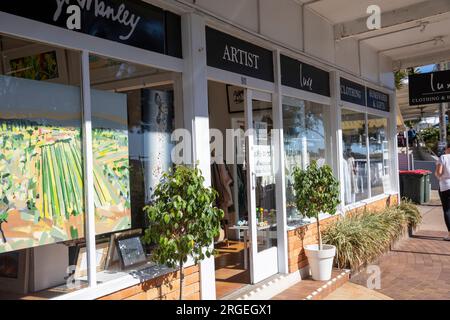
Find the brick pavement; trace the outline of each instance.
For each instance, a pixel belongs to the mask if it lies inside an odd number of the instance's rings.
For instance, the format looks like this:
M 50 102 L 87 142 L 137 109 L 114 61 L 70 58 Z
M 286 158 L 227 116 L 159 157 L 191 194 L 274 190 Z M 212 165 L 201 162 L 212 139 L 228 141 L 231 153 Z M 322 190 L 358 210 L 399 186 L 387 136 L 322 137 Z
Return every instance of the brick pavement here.
M 450 242 L 443 241 L 442 238 L 447 234 L 443 220 L 442 213 L 442 209 L 438 206 L 424 206 L 419 208 L 424 216 L 424 221 L 419 230 L 415 232 L 413 237 L 402 240 L 395 245 L 392 250 L 380 258 L 375 264 L 381 268 L 381 290 L 376 291 L 397 300 L 408 300 L 413 299 L 422 300 L 426 299 L 433 300 L 450 300 Z M 364 271 L 353 277 L 351 281 L 362 286 L 366 286 L 368 275 Z

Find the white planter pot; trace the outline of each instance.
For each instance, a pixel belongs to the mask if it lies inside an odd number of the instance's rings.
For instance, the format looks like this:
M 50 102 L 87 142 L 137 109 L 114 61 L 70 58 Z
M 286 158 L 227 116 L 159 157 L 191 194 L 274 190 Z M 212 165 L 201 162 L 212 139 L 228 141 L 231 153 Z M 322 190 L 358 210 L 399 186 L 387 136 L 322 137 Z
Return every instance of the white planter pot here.
M 319 245 L 309 245 L 305 246 L 305 250 L 311 270 L 313 280 L 322 281 L 327 281 L 331 279 L 332 275 L 333 264 L 334 258 L 336 254 L 336 247 L 329 245 L 323 245 L 322 250 L 319 250 Z

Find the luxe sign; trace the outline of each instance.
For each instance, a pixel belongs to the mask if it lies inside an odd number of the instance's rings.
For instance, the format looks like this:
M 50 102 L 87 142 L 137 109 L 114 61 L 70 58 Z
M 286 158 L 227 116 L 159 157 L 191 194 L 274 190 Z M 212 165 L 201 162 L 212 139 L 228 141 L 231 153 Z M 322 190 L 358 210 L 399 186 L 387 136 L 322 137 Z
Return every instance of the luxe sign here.
M 181 58 L 181 24 L 179 16 L 143 2 L 132 0 L 127 1 L 113 0 L 42 0 L 36 1 L 14 0 L 0 0 L 0 11 L 86 34 L 143 49 Z
M 310 65 L 301 62 L 283 55 L 281 55 L 281 77 L 282 85 L 314 93 L 325 96 L 330 97 L 330 82 L 329 73 L 325 71 Z
M 271 51 L 255 45 L 214 29 L 206 27 L 207 61 L 208 66 L 268 81 L 274 82 L 273 63 L 273 56 Z
M 409 103 L 411 106 L 418 105 L 434 104 L 439 103 L 450 102 L 450 70 L 421 74 L 409 75 Z

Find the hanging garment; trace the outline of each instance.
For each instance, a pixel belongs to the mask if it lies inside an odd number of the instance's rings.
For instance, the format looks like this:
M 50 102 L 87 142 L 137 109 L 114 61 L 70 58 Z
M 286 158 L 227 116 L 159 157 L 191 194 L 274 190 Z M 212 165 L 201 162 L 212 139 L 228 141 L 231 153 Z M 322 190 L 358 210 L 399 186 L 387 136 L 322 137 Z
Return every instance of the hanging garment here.
M 227 169 L 225 164 L 220 164 L 214 163 L 211 168 L 212 174 L 212 180 L 213 188 L 218 192 L 219 196 L 216 202 L 217 206 L 224 211 L 227 216 L 228 213 L 228 208 L 233 205 L 233 202 L 231 186 L 233 182 L 233 180 L 228 170 Z

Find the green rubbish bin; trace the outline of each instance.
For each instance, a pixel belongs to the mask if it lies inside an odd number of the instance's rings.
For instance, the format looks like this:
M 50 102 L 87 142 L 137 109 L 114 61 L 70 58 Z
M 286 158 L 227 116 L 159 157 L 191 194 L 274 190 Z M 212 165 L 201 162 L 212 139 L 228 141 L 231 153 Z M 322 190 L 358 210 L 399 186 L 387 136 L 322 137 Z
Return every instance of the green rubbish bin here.
M 424 202 L 427 203 L 430 201 L 431 187 L 431 173 L 430 171 L 426 171 L 425 173 L 424 171 Z
M 413 202 L 417 204 L 425 204 L 425 176 L 426 176 L 422 170 L 416 171 L 401 171 L 400 173 L 401 197 L 409 199 Z

